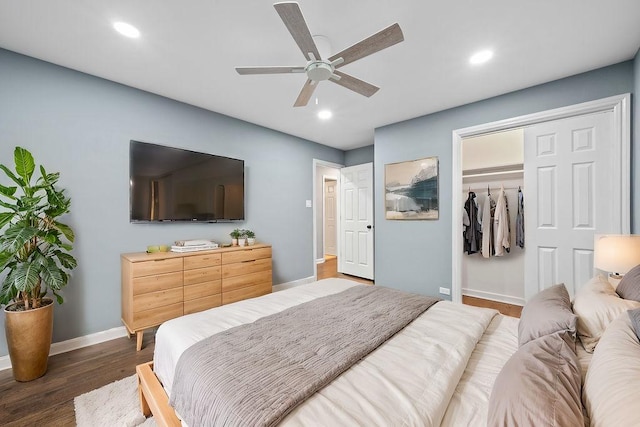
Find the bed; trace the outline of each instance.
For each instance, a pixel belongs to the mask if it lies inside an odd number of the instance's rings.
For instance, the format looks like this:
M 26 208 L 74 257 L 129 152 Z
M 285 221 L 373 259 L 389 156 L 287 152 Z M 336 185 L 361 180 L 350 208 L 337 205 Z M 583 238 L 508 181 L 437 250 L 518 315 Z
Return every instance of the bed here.
M 523 343 L 519 341 L 519 320 L 502 315 L 498 311 L 440 301 L 420 315 L 391 338 L 286 414 L 278 426 L 336 425 L 397 426 L 403 425 L 436 426 L 486 426 L 490 411 L 503 410 L 503 415 L 512 411 L 514 403 L 505 410 L 504 397 L 496 398 L 493 392 L 494 384 L 509 361 L 523 351 Z M 141 403 L 145 415 L 153 413 L 159 425 L 187 425 L 168 403 L 174 384 L 174 375 L 178 362 L 185 351 L 208 337 L 325 296 L 335 295 L 357 286 L 367 286 L 349 280 L 333 278 L 324 280 L 171 320 L 158 328 L 153 362 L 138 366 Z M 586 376 L 592 354 L 581 349 L 579 341 L 572 353 L 578 366 L 578 401 L 581 412 L 580 389 Z M 506 425 L 510 423 L 493 418 L 491 425 Z M 583 419 L 581 415 L 578 422 L 569 425 L 582 425 Z M 191 427 L 202 423 L 192 422 Z

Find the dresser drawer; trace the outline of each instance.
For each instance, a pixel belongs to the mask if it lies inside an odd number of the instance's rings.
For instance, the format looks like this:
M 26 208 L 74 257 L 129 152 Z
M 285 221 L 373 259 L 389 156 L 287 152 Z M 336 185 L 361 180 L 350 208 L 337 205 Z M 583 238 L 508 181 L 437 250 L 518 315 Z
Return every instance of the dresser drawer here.
M 272 272 L 270 268 L 268 271 L 265 271 L 238 276 L 223 279 L 222 288 L 223 293 L 241 288 L 258 284 L 263 284 L 268 283 L 269 286 L 271 286 L 272 280 Z
M 214 280 L 219 280 L 221 277 L 221 269 L 220 265 L 215 267 L 209 267 L 190 270 L 184 270 L 184 285 L 190 285 L 203 282 Z
M 266 294 L 271 293 L 272 289 L 271 283 L 262 283 L 223 293 L 222 300 L 222 304 L 227 304 L 246 299 L 261 296 Z
M 272 251 L 270 247 L 265 248 L 247 249 L 222 253 L 222 264 L 228 264 L 232 263 L 248 261 L 265 258 L 271 258 Z
M 133 316 L 133 324 L 132 328 L 136 330 L 141 330 L 145 328 L 156 326 L 166 321 L 183 315 L 183 303 L 179 302 L 170 305 L 142 311 L 136 311 Z
M 183 258 L 168 258 L 164 259 L 146 261 L 133 263 L 131 270 L 132 272 L 132 277 L 139 277 L 151 275 L 155 275 L 165 273 L 183 271 Z
M 265 258 L 261 259 L 247 261 L 224 265 L 222 267 L 222 277 L 225 278 L 252 273 L 267 271 L 271 271 L 271 258 Z
M 214 266 L 221 264 L 221 254 L 217 254 L 207 254 L 187 256 L 184 259 L 184 270 L 188 270 L 193 269 Z
M 221 294 L 215 294 L 217 295 L 209 296 L 193 300 L 184 302 L 184 315 L 189 314 L 205 310 L 210 308 L 217 307 L 221 305 Z
M 183 286 L 183 276 L 182 272 L 174 272 L 172 273 L 160 274 L 148 276 L 137 277 L 132 280 L 133 284 L 133 295 L 137 295 L 156 291 L 160 291 Z
M 191 300 L 207 296 L 209 296 L 221 293 L 221 280 L 213 280 L 215 281 L 210 281 L 196 284 L 192 285 L 184 286 L 184 302 Z
M 161 291 L 153 292 L 137 295 L 133 297 L 133 308 L 134 312 L 146 310 L 170 305 L 176 303 L 182 303 L 183 299 L 183 287 L 175 288 Z

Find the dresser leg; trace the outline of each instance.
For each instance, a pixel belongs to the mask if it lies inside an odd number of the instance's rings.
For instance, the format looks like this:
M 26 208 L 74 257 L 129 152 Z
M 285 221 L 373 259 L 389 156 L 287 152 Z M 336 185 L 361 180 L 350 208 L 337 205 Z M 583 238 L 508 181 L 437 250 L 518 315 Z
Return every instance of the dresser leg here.
M 136 346 L 136 350 L 139 351 L 142 349 L 143 337 L 144 331 L 137 331 L 136 334 L 137 343 Z

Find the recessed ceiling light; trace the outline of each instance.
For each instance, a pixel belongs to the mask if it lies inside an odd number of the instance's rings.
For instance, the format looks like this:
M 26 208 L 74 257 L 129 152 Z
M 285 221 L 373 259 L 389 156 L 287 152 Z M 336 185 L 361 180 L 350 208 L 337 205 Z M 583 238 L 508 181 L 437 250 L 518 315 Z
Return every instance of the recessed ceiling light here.
M 323 120 L 326 120 L 331 118 L 332 116 L 332 112 L 328 110 L 322 110 L 318 112 L 318 117 Z
M 484 63 L 490 60 L 493 56 L 493 51 L 489 50 L 484 50 L 476 53 L 470 57 L 469 62 L 474 65 L 476 65 Z
M 137 38 L 141 35 L 140 34 L 139 30 L 133 26 L 127 23 L 123 22 L 117 22 L 113 24 L 114 29 L 124 36 L 131 38 Z

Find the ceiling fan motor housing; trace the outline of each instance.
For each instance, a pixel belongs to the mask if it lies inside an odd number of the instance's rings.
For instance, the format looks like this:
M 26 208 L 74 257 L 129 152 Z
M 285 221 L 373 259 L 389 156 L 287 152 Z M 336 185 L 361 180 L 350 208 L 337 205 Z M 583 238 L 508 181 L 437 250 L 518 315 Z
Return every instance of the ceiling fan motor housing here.
M 306 66 L 305 70 L 309 79 L 317 82 L 327 80 L 332 76 L 334 71 L 334 67 L 329 63 L 325 61 L 313 61 Z

